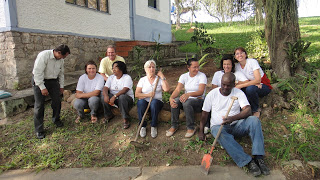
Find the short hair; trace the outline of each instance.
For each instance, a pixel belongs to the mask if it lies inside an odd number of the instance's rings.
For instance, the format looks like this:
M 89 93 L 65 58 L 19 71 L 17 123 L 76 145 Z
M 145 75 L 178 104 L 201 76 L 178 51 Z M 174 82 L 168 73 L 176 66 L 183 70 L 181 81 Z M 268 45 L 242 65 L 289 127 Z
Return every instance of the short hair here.
M 156 68 L 156 62 L 152 59 L 145 62 L 147 63 L 144 64 L 144 68 L 146 68 L 150 67 L 150 66 L 152 62 L 155 66 Z
M 192 62 L 197 62 L 199 61 L 195 58 L 190 58 L 192 59 L 188 59 L 187 64 L 188 67 L 190 67 Z
M 222 79 L 229 78 L 230 80 L 233 84 L 234 86 L 235 84 L 235 82 L 236 78 L 234 74 L 235 73 L 229 72 L 228 73 L 224 73 L 224 75 L 223 75 L 221 80 L 222 82 Z
M 118 67 L 120 71 L 122 71 L 123 74 L 127 74 L 127 68 L 125 63 L 121 61 L 115 61 L 112 65 L 113 68 L 114 64 L 117 64 L 117 68 Z
M 223 67 L 223 61 L 226 60 L 231 60 L 232 66 L 231 72 L 233 72 L 234 74 L 235 70 L 235 66 L 234 59 L 233 55 L 229 54 L 225 54 L 222 58 L 220 62 L 220 69 L 223 70 L 224 70 Z
M 239 50 L 243 52 L 245 52 L 246 56 L 246 58 L 248 58 L 247 53 L 247 51 L 242 47 L 237 47 L 234 51 L 234 57 L 237 50 Z
M 86 75 L 87 73 L 86 69 L 88 65 L 95 65 L 96 69 L 97 68 L 97 64 L 92 60 L 88 61 L 85 65 L 85 71 Z
M 116 53 L 116 46 L 112 44 L 110 45 L 108 45 L 106 50 L 110 49 L 108 48 L 113 48 L 115 51 Z
M 69 47 L 66 45 L 63 44 L 59 46 L 54 49 L 54 51 L 59 52 L 61 52 L 61 55 L 66 55 L 67 53 L 71 54 Z

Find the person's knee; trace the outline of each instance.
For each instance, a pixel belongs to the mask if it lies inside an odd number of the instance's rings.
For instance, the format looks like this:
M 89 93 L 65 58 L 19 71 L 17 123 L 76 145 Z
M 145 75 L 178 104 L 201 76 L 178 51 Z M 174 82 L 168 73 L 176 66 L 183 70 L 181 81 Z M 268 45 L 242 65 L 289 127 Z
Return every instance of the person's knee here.
M 250 94 L 255 94 L 257 89 L 257 86 L 253 85 L 252 85 L 246 88 L 246 94 L 252 95 Z
M 81 101 L 80 99 L 76 99 L 74 103 L 74 107 L 75 109 L 79 109 L 83 108 L 83 104 L 82 106 Z
M 257 126 L 261 126 L 261 123 L 259 119 L 255 116 L 249 116 L 247 119 L 247 121 L 249 121 L 251 126 L 256 127 Z

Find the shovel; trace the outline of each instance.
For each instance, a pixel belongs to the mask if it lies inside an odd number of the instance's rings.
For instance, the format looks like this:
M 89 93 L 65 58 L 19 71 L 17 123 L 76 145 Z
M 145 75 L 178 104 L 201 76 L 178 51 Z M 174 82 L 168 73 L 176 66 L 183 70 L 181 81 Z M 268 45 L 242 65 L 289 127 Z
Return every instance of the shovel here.
M 136 147 L 140 148 L 144 148 L 145 146 L 145 145 L 138 142 L 137 141 L 140 130 L 144 122 L 145 118 L 150 106 L 151 102 L 153 98 L 153 97 L 154 96 L 150 97 L 150 99 L 144 114 L 139 126 L 134 140 L 129 143 Z M 153 93 L 155 93 L 157 86 L 158 83 L 160 78 L 159 75 L 156 81 L 155 86 L 153 90 Z M 161 69 L 160 70 L 161 72 Z
M 216 137 L 214 141 L 211 149 L 209 154 L 205 154 L 202 160 L 201 165 L 201 171 L 206 175 L 208 175 L 211 164 L 213 159 L 212 154 L 213 151 L 215 147 L 217 141 L 221 133 L 223 126 L 224 125 L 221 125 L 218 132 Z M 238 99 L 239 98 L 232 96 L 234 97 L 231 97 L 232 100 L 227 112 L 225 116 L 226 117 L 228 116 L 234 102 L 234 101 Z

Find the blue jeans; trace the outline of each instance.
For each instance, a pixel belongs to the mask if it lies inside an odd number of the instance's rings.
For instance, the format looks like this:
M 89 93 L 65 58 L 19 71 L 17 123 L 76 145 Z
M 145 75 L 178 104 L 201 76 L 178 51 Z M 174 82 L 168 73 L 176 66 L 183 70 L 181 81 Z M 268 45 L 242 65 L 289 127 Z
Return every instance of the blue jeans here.
M 149 110 L 151 114 L 150 114 L 152 119 L 151 123 L 151 127 L 157 127 L 158 118 L 158 114 L 159 114 L 162 108 L 164 103 L 161 101 L 157 99 L 152 99 Z M 139 120 L 141 123 L 144 114 L 148 105 L 149 101 L 148 103 L 145 99 L 139 99 L 137 103 L 137 107 Z M 144 123 L 143 122 L 142 127 L 146 127 L 147 126 L 147 122 L 145 120 Z
M 257 85 L 252 85 L 241 89 L 244 91 L 251 106 L 252 112 L 257 112 L 259 108 L 259 97 L 263 97 L 267 95 L 271 92 L 271 90 L 267 85 L 263 84 L 261 89 L 256 86 Z
M 76 99 L 74 103 L 74 107 L 77 111 L 79 116 L 82 118 L 84 117 L 84 109 L 86 108 L 90 108 L 92 117 L 97 115 L 97 113 L 100 103 L 100 98 L 97 96 L 93 96 L 89 98 L 86 98 Z
M 224 147 L 228 153 L 237 165 L 237 166 L 242 167 L 248 164 L 252 160 L 251 156 L 245 153 L 243 149 L 239 143 L 235 141 L 234 137 L 242 137 L 248 135 L 250 136 L 252 144 L 252 155 L 265 155 L 264 146 L 264 139 L 261 126 L 261 122 L 257 117 L 253 116 L 249 116 L 248 118 L 240 120 L 233 125 L 224 125 L 218 140 L 219 144 Z M 215 138 L 221 125 L 216 125 L 211 127 L 211 133 Z
M 178 96 L 175 100 L 178 105 L 178 107 L 176 108 L 171 108 L 171 119 L 172 127 L 176 129 L 179 125 L 179 119 L 180 109 L 183 109 L 185 113 L 187 129 L 190 130 L 194 130 L 195 128 L 194 117 L 194 113 L 197 112 L 202 112 L 202 108 L 204 100 L 202 99 L 190 98 L 182 104 L 180 101 Z

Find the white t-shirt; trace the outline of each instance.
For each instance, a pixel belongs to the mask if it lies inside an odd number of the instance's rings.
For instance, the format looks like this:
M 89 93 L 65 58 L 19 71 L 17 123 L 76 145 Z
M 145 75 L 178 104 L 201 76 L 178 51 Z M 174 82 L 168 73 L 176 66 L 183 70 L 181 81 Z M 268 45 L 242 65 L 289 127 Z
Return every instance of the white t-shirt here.
M 217 85 L 219 87 L 221 87 L 221 81 L 223 74 L 224 76 L 224 71 L 220 70 L 222 71 L 219 71 L 215 72 L 214 77 L 213 75 L 212 83 L 210 84 Z M 248 80 L 245 75 L 241 72 L 240 71 L 236 71 L 234 74 L 236 78 L 236 82 L 240 81 L 244 81 Z
M 192 77 L 190 77 L 189 72 L 185 73 L 181 75 L 178 82 L 183 84 L 185 89 L 185 93 L 194 92 L 198 91 L 199 89 L 199 85 L 202 84 L 207 84 L 207 79 L 205 74 L 199 71 L 196 76 Z M 204 92 L 202 95 L 203 96 L 198 96 L 204 98 L 205 93 L 205 89 Z M 196 97 L 191 97 L 191 96 L 188 98 L 198 98 Z
M 98 90 L 102 91 L 104 84 L 104 79 L 101 75 L 97 73 L 94 79 L 91 80 L 89 79 L 87 74 L 85 74 L 81 75 L 78 81 L 78 83 L 76 89 L 78 91 L 82 91 L 84 93 L 88 93 L 92 92 L 96 90 Z
M 246 59 L 246 64 L 244 68 L 242 70 L 240 63 L 236 63 L 235 66 L 235 71 L 239 71 L 243 73 L 247 78 L 248 80 L 252 80 L 256 79 L 254 77 L 253 71 L 258 69 L 260 73 L 260 76 L 263 77 L 264 73 L 259 64 L 257 60 L 253 59 Z
M 208 93 L 204 101 L 204 103 L 202 109 L 203 111 L 210 112 L 211 110 L 211 116 L 210 123 L 211 127 L 214 125 L 220 125 L 223 121 L 223 117 L 225 116 L 230 105 L 232 100 L 231 97 L 234 96 L 238 98 L 239 99 L 235 100 L 231 109 L 228 116 L 233 116 L 240 113 L 240 107 L 242 108 L 248 105 L 250 105 L 248 101 L 244 92 L 239 89 L 235 88 L 232 89 L 231 93 L 227 96 L 223 96 L 220 92 L 220 88 L 215 88 Z M 237 121 L 235 121 L 231 123 L 233 124 Z
M 119 79 L 117 79 L 115 75 L 113 75 L 109 76 L 109 77 L 106 83 L 105 82 L 105 87 L 108 87 L 110 91 L 111 94 L 116 94 L 120 91 L 125 87 L 129 88 L 129 91 L 125 94 L 129 95 L 134 101 L 134 96 L 132 88 L 133 86 L 133 82 L 131 78 L 128 74 L 123 74 L 123 76 Z
M 148 76 L 145 76 L 140 79 L 137 85 L 137 87 L 138 87 L 142 88 L 142 92 L 143 94 L 147 94 L 153 91 L 155 85 L 157 80 L 158 76 L 155 77 L 157 77 L 152 84 L 149 81 L 147 77 Z M 153 99 L 157 99 L 161 101 L 162 101 L 162 81 L 160 78 L 156 88 L 155 97 L 154 95 Z M 146 97 L 148 98 L 143 98 L 148 102 L 150 101 L 150 97 Z

